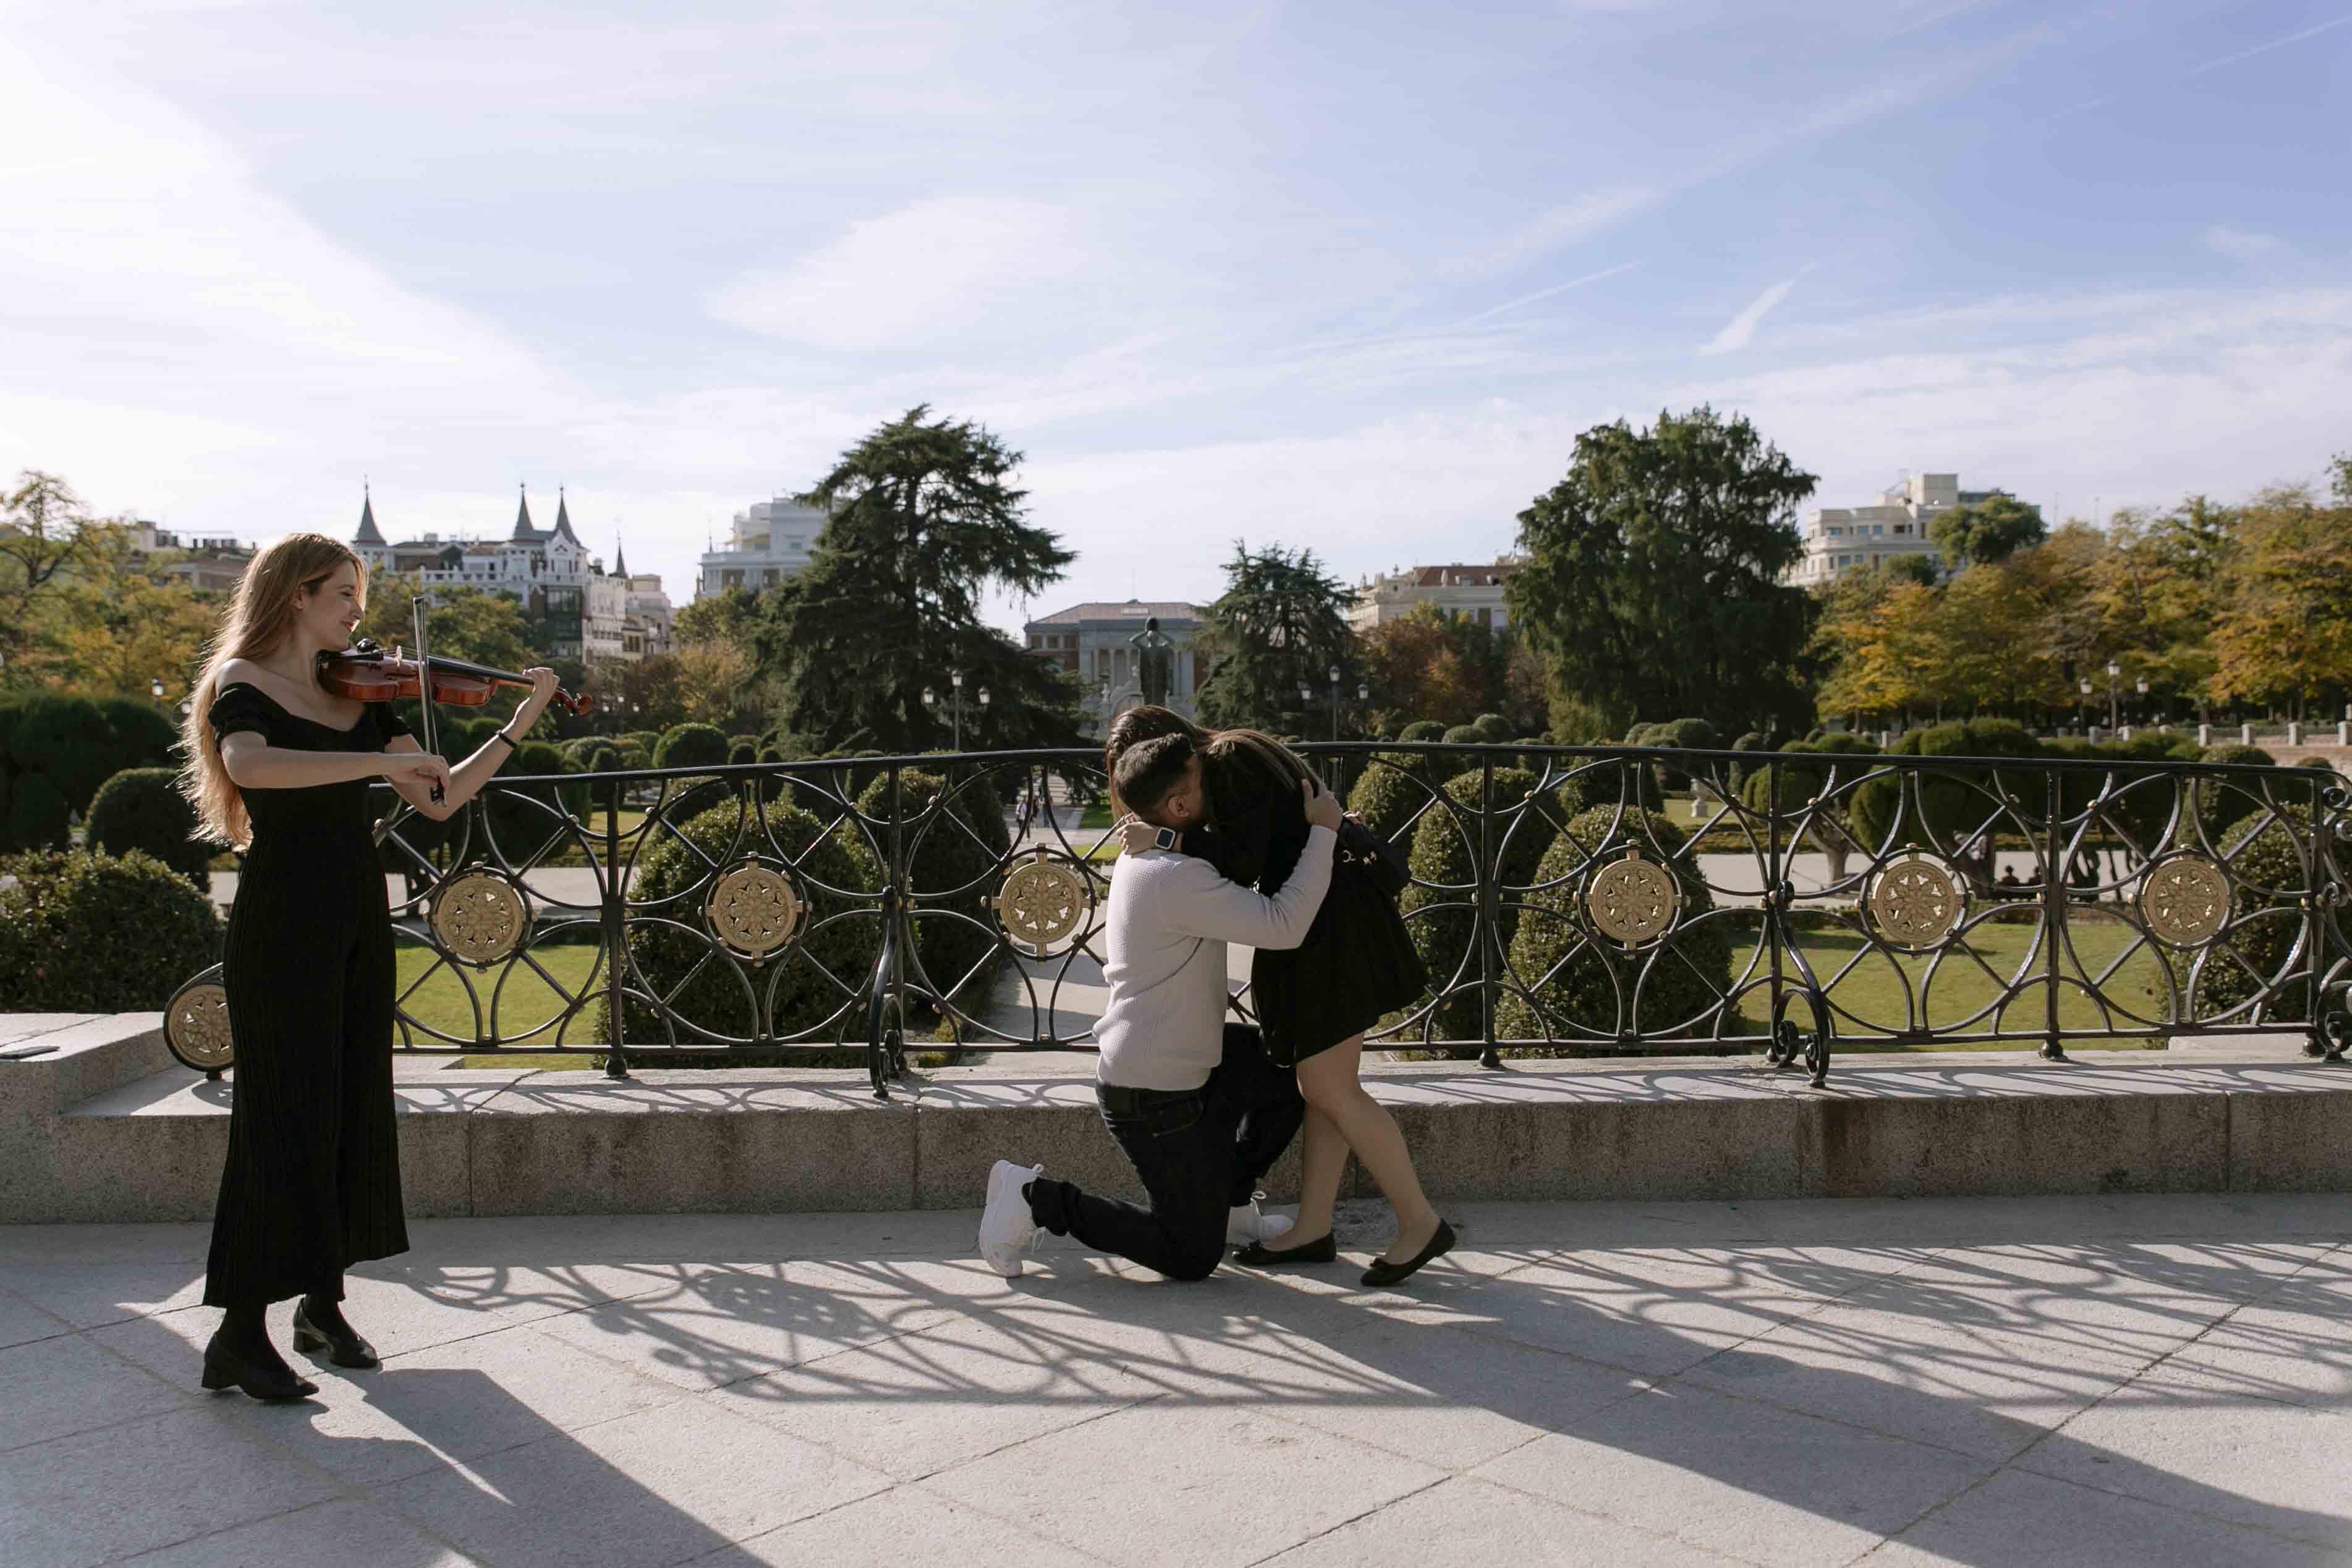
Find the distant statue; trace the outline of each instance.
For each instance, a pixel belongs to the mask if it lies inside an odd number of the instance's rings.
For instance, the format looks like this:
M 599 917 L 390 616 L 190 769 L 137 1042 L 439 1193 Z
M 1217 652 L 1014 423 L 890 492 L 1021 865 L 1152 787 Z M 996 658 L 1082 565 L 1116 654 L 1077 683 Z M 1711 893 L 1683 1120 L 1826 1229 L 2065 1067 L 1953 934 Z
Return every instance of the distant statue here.
M 1164 706 L 1172 683 L 1172 659 L 1173 643 L 1160 632 L 1157 617 L 1147 618 L 1144 631 L 1129 639 L 1135 650 L 1138 683 L 1144 703 L 1153 706 Z

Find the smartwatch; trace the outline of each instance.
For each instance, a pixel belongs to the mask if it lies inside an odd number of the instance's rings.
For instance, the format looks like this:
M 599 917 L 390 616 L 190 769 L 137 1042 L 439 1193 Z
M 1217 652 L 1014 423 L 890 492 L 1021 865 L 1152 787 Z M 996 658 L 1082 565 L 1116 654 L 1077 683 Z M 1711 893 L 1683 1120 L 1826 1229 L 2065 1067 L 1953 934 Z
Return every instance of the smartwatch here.
M 1154 836 L 1153 842 L 1155 848 L 1164 851 L 1176 851 L 1180 837 L 1175 831 L 1163 826 L 1158 829 Z

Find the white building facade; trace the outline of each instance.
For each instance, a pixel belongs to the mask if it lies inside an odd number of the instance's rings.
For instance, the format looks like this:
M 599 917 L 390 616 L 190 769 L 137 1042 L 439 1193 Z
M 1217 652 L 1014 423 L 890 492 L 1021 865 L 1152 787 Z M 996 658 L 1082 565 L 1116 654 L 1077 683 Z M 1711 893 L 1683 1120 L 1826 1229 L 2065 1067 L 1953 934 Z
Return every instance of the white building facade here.
M 1908 475 L 1900 485 L 1884 491 L 1877 504 L 1853 507 L 1814 507 L 1806 513 L 1801 528 L 1805 554 L 1786 577 L 1789 583 L 1809 587 L 1825 584 L 1851 571 L 1882 564 L 1904 556 L 1925 556 L 1942 564 L 1928 534 L 1932 518 L 1956 507 L 1979 504 L 2010 493 L 1998 488 L 1975 491 L 1960 490 L 1957 473 Z
M 1130 640 L 1142 633 L 1151 619 L 1172 645 L 1167 706 L 1189 717 L 1193 714 L 1193 699 L 1210 667 L 1192 645 L 1205 620 L 1205 610 L 1190 602 L 1130 601 L 1120 603 L 1099 601 L 1082 603 L 1024 624 L 1027 651 L 1077 678 L 1087 698 L 1081 708 L 1103 728 L 1119 713 L 1142 702 L 1137 651 Z
M 520 600 L 528 615 L 546 624 L 554 655 L 591 663 L 628 659 L 633 640 L 643 653 L 667 648 L 670 609 L 657 575 L 628 576 L 621 570 L 617 539 L 614 573 L 607 574 L 580 539 L 568 515 L 568 500 L 561 494 L 554 526 L 542 531 L 532 521 L 526 493 L 520 498 L 515 526 L 507 538 L 495 540 L 446 538 L 432 531 L 396 544 L 385 538 L 373 513 L 372 497 L 366 497 L 352 547 L 373 573 L 387 572 L 410 578 L 421 588 L 468 587 Z M 634 640 L 629 633 L 633 617 L 641 622 Z
M 1349 619 L 1357 632 L 1365 632 L 1384 622 L 1408 618 L 1424 602 L 1496 632 L 1507 626 L 1509 621 L 1504 584 L 1521 563 L 1517 558 L 1504 557 L 1490 564 L 1427 565 L 1398 570 L 1360 582 Z
M 697 597 L 739 587 L 754 591 L 777 585 L 806 568 L 827 516 L 822 509 L 803 506 L 782 494 L 772 500 L 755 503 L 734 517 L 728 547 L 703 554 Z

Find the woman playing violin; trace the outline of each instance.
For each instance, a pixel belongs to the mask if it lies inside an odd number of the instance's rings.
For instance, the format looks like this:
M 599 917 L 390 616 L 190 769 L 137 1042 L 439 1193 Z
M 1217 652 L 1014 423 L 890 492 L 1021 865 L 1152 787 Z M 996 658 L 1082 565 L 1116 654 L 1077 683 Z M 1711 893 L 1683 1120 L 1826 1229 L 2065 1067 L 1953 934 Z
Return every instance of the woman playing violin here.
M 205 1353 L 204 1387 L 238 1387 L 258 1399 L 295 1399 L 317 1391 L 279 1355 L 264 1325 L 268 1304 L 295 1295 L 294 1343 L 346 1367 L 373 1368 L 378 1358 L 342 1313 L 346 1268 L 406 1250 L 391 1076 L 395 975 L 387 896 L 371 831 L 368 781 L 382 777 L 417 811 L 439 821 L 457 811 L 501 766 L 557 691 L 552 671 L 530 670 L 531 692 L 499 732 L 456 767 L 423 748 L 388 703 L 360 703 L 322 683 L 320 656 L 343 650 L 365 604 L 365 565 L 339 539 L 299 533 L 268 547 L 248 568 L 215 638 L 184 722 L 183 788 L 197 809 L 201 836 L 247 850 L 226 937 L 224 970 L 236 1061 L 229 1146 L 216 1207 L 204 1300 L 226 1314 Z

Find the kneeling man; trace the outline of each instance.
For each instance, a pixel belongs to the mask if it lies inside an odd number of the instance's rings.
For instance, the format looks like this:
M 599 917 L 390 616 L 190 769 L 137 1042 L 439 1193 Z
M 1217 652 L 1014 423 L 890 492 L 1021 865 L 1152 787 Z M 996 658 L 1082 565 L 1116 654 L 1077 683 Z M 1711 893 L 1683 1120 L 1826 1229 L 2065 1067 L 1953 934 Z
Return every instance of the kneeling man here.
M 1296 1134 L 1305 1113 L 1293 1072 L 1270 1061 L 1254 1027 L 1226 1023 L 1228 942 L 1281 950 L 1301 945 L 1328 889 L 1342 810 L 1335 796 L 1307 781 L 1309 839 L 1287 883 L 1271 898 L 1227 880 L 1206 862 L 1155 848 L 1118 862 L 1110 892 L 1103 971 L 1110 997 L 1098 1026 L 1097 1097 L 1106 1125 L 1132 1163 L 1150 1200 L 1146 1207 L 1095 1195 L 1002 1159 L 992 1168 L 980 1233 L 982 1257 L 999 1272 L 1013 1278 L 1040 1227 L 1187 1281 L 1205 1279 L 1222 1260 L 1231 1213 L 1251 1206 L 1257 1184 Z M 1200 755 L 1189 737 L 1175 735 L 1142 743 L 1120 757 L 1116 782 L 1118 798 L 1147 817 L 1171 789 L 1199 777 Z

